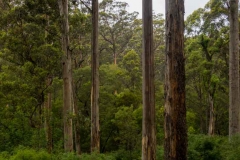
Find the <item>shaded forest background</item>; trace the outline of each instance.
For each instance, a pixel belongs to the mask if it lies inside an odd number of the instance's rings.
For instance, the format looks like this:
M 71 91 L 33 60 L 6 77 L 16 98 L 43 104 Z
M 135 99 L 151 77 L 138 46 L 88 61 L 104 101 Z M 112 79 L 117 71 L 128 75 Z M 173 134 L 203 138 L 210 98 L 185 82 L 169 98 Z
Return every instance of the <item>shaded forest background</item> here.
M 61 21 L 57 0 L 0 0 L 0 118 L 0 151 L 5 158 L 13 154 L 24 153 L 37 155 L 36 151 L 45 149 L 56 154 L 63 153 L 63 119 L 62 114 L 63 96 L 62 87 L 63 83 L 62 74 Z M 187 120 L 189 139 L 189 145 L 188 158 L 217 159 L 239 159 L 236 154 L 240 149 L 238 137 L 234 144 L 229 144 L 227 139 L 228 131 L 228 110 L 229 106 L 228 95 L 229 37 L 228 4 L 226 0 L 210 0 L 205 6 L 193 12 L 185 21 L 186 94 Z M 142 122 L 142 75 L 141 64 L 142 42 L 142 20 L 138 18 L 138 12 L 128 13 L 127 8 L 127 3 L 114 0 L 103 0 L 99 6 L 99 49 L 100 59 L 99 63 L 100 87 L 99 107 L 100 115 L 100 153 L 108 153 L 101 156 L 111 159 L 139 159 L 141 150 Z M 86 2 L 79 3 L 72 0 L 69 6 L 69 24 L 70 50 L 72 54 L 73 92 L 72 96 L 75 104 L 74 112 L 67 116 L 73 119 L 74 131 L 74 140 L 78 139 L 75 132 L 80 131 L 80 144 L 82 153 L 90 153 L 91 99 L 91 15 L 89 11 L 90 4 Z M 153 20 L 155 67 L 155 83 L 157 138 L 157 156 L 160 160 L 163 154 L 164 98 L 165 44 L 165 21 L 163 15 L 154 13 Z M 75 155 L 62 155 L 67 158 Z M 75 149 L 79 142 L 75 141 Z M 44 155 L 49 156 L 45 151 Z

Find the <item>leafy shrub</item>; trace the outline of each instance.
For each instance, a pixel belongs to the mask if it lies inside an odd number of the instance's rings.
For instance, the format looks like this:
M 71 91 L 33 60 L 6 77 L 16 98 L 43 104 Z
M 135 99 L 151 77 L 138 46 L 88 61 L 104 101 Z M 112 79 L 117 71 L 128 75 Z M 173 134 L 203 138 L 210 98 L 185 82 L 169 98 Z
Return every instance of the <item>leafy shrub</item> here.
M 156 157 L 157 160 L 162 160 L 164 157 L 164 150 L 163 146 L 157 146 Z
M 45 151 L 37 151 L 33 149 L 21 148 L 16 150 L 14 155 L 9 159 L 12 160 L 51 160 L 51 155 L 49 154 Z
M 211 137 L 204 135 L 190 135 L 188 141 L 188 159 L 195 160 L 221 160 L 223 159 L 221 155 L 221 150 L 220 148 L 221 144 L 225 143 L 224 139 L 220 137 Z
M 114 156 L 116 160 L 131 160 L 129 159 L 134 160 L 140 160 L 141 158 L 141 152 L 138 150 L 129 151 L 122 149 L 117 151 L 116 150 L 113 154 L 113 156 Z
M 60 154 L 55 157 L 56 160 L 80 160 L 79 156 L 75 155 L 77 154 L 71 153 L 62 153 L 64 154 Z
M 0 160 L 5 160 L 10 158 L 10 157 L 9 153 L 5 151 L 6 152 L 1 152 L 0 155 Z
M 80 156 L 80 160 L 116 160 L 114 156 L 105 154 L 91 153 L 93 154 L 83 154 Z
M 35 157 L 36 160 L 52 160 L 51 157 L 52 156 L 45 151 L 40 151 L 39 153 L 38 151 Z
M 239 160 L 240 158 L 240 136 L 235 136 L 231 138 L 231 139 L 230 141 L 227 137 L 226 139 L 226 143 L 223 145 L 221 145 L 222 155 L 223 159 L 228 160 Z

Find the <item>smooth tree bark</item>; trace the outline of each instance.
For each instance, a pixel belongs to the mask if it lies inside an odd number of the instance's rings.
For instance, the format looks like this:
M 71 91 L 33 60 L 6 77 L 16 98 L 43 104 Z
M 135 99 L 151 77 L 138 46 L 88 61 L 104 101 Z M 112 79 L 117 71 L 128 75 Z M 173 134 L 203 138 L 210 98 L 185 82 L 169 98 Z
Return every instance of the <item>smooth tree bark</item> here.
M 230 11 L 229 15 L 230 25 L 230 32 L 229 53 L 229 135 L 230 137 L 238 133 L 239 133 L 240 129 L 239 122 L 239 110 L 240 106 L 239 95 L 239 31 L 238 10 L 238 4 L 239 0 L 230 0 Z
M 72 152 L 73 150 L 73 133 L 72 120 L 71 116 L 73 108 L 72 107 L 72 79 L 71 58 L 71 52 L 69 49 L 69 33 L 68 12 L 68 0 L 58 0 L 60 12 L 62 29 L 62 47 L 63 53 L 64 51 L 62 66 L 63 64 L 63 114 L 64 134 L 64 150 L 67 152 Z
M 143 18 L 143 43 L 142 62 L 143 82 L 142 86 L 143 106 L 143 112 L 142 133 L 142 160 L 156 160 L 156 136 L 155 113 L 155 98 L 154 75 L 154 62 L 153 39 L 153 31 L 152 8 L 152 0 L 143 0 L 142 3 L 143 9 L 142 7 L 143 14 L 142 12 Z
M 165 131 L 164 152 L 164 160 L 187 160 L 187 137 L 186 116 L 185 93 L 185 77 L 184 42 L 184 0 L 166 0 L 166 50 L 165 85 L 165 110 L 164 115 L 165 119 L 164 126 Z
M 92 0 L 92 23 L 93 27 L 92 32 L 92 57 L 91 61 L 92 73 L 92 79 L 91 98 L 91 151 L 94 152 L 99 152 L 100 150 L 100 136 L 99 117 L 99 102 L 98 104 L 99 96 L 99 63 L 98 44 L 98 28 L 99 18 L 99 14 L 98 9 L 99 11 L 99 5 L 98 0 Z

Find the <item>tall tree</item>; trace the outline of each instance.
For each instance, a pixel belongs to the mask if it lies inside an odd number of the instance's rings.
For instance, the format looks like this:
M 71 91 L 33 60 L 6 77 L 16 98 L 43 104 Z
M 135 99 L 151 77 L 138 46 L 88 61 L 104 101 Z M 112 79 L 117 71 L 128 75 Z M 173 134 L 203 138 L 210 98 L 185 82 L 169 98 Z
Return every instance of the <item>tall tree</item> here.
M 143 82 L 142 86 L 143 106 L 143 119 L 142 126 L 143 124 L 142 133 L 142 160 L 155 160 L 156 158 L 156 136 L 155 115 L 155 103 L 154 70 L 154 63 L 153 36 L 153 30 L 152 9 L 152 0 L 143 0 L 142 3 L 143 9 L 142 7 L 143 14 L 142 12 L 143 18 L 143 47 L 142 60 Z
M 99 26 L 100 31 L 99 33 L 103 41 L 101 41 L 100 50 L 102 50 L 106 49 L 108 51 L 104 54 L 108 54 L 111 53 L 113 57 L 113 63 L 116 65 L 119 58 L 126 50 L 130 41 L 133 36 L 134 31 L 133 30 L 135 26 L 135 21 L 137 17 L 138 13 L 136 12 L 130 13 L 126 11 L 128 4 L 125 2 L 121 2 L 114 0 L 103 0 L 100 4 L 100 28 Z
M 166 160 L 187 159 L 186 155 L 187 151 L 187 137 L 186 116 L 185 93 L 185 74 L 184 49 L 184 0 L 177 0 L 179 1 L 171 0 L 165 0 L 166 6 L 166 60 L 165 83 L 165 111 L 164 115 L 165 119 L 164 125 L 165 131 L 165 139 L 164 148 L 165 150 L 164 155 Z
M 226 97 L 228 85 L 226 85 L 228 82 L 228 60 L 228 44 L 229 32 L 228 11 L 225 0 L 211 0 L 206 4 L 204 8 L 200 8 L 192 13 L 185 22 L 186 30 L 185 54 L 187 58 L 187 66 L 186 70 L 187 80 L 186 86 L 188 91 L 187 96 L 187 106 L 189 106 L 188 111 L 194 111 L 199 118 L 195 119 L 200 121 L 201 125 L 197 126 L 195 127 L 197 128 L 201 126 L 201 132 L 211 135 L 218 134 L 222 134 L 226 132 L 226 130 L 221 130 L 219 127 L 223 125 L 228 125 L 222 116 L 226 117 L 227 116 L 225 107 L 228 100 Z M 193 92 L 197 93 L 199 103 L 197 105 Z M 210 107 L 201 107 L 205 105 Z M 220 97 L 220 95 L 226 98 Z
M 231 136 L 237 133 L 239 133 L 240 128 L 239 123 L 239 95 L 239 31 L 238 10 L 238 4 L 239 0 L 230 0 L 230 13 L 229 11 L 230 18 L 229 16 L 230 24 L 230 32 L 229 53 L 229 107 L 229 135 Z
M 73 151 L 73 139 L 72 120 L 70 116 L 69 116 L 72 112 L 72 78 L 71 59 L 71 52 L 69 49 L 69 32 L 68 13 L 68 0 L 58 0 L 59 5 L 60 13 L 62 19 L 61 23 L 62 27 L 62 47 L 63 53 L 64 51 L 62 66 L 63 64 L 63 113 L 64 133 L 64 151 L 69 152 Z
M 92 22 L 93 26 L 92 35 L 92 63 L 91 61 L 92 69 L 92 79 L 91 98 L 91 150 L 92 152 L 95 151 L 99 152 L 100 150 L 100 139 L 99 130 L 100 132 L 99 123 L 99 106 L 98 102 L 99 96 L 99 63 L 98 44 L 98 21 L 99 17 L 98 8 L 98 0 L 92 0 Z

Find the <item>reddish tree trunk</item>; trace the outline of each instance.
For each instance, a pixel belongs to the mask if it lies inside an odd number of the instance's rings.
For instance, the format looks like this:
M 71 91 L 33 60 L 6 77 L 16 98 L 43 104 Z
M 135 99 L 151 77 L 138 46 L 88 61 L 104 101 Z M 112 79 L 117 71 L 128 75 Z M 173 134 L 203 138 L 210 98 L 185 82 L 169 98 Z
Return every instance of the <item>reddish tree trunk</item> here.
M 187 159 L 187 136 L 186 117 L 185 94 L 185 74 L 184 49 L 184 0 L 165 0 L 166 6 L 166 60 L 165 83 L 165 111 L 164 115 L 165 119 L 164 125 L 165 131 L 165 135 L 164 152 L 165 160 L 183 160 Z

